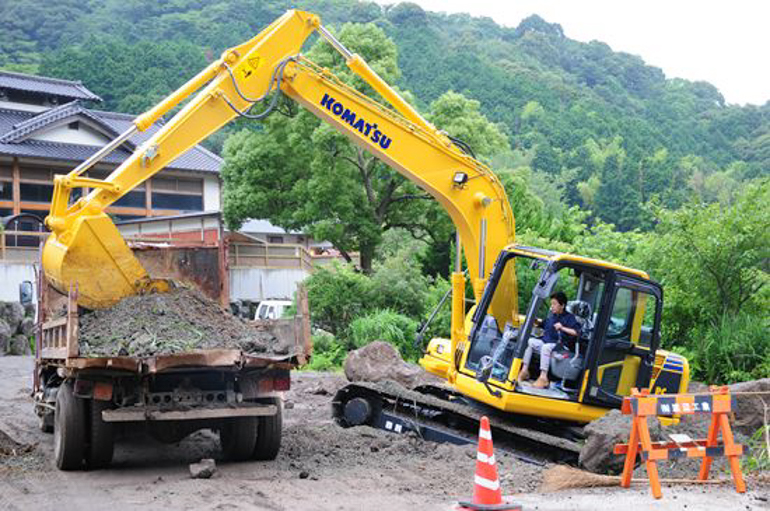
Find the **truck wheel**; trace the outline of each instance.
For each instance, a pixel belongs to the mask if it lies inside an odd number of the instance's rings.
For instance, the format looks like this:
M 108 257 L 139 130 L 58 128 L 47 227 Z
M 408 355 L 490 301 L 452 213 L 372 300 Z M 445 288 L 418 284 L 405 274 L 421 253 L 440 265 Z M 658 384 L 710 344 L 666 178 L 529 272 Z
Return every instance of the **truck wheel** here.
M 257 419 L 254 417 L 239 417 L 225 420 L 220 428 L 220 438 L 223 456 L 226 460 L 235 461 L 243 461 L 250 458 L 255 446 L 257 434 Z
M 273 460 L 276 458 L 281 446 L 282 424 L 282 400 L 279 398 L 271 398 L 260 401 L 266 404 L 273 404 L 277 406 L 277 411 L 275 415 L 258 417 L 257 437 L 252 459 L 259 460 Z
M 91 399 L 89 408 L 90 430 L 89 446 L 87 456 L 87 465 L 89 469 L 97 469 L 106 467 L 111 463 L 114 449 L 113 424 L 102 421 L 102 411 L 110 408 L 110 402 Z
M 74 396 L 72 384 L 68 382 L 63 382 L 57 394 L 54 421 L 54 454 L 57 467 L 61 470 L 76 470 L 82 468 L 85 454 L 86 411 L 85 401 Z

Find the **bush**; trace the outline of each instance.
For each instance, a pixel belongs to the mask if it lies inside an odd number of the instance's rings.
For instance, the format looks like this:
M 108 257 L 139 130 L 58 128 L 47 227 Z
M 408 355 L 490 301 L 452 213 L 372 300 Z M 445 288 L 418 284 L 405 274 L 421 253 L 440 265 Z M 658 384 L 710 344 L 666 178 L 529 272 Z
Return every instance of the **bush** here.
M 302 369 L 317 371 L 332 371 L 341 369 L 347 354 L 347 351 L 343 345 L 339 344 L 333 335 L 326 333 L 312 336 L 313 346 L 313 352 L 311 358 L 310 363 Z
M 368 313 L 374 309 L 374 290 L 371 280 L 364 275 L 356 272 L 348 265 L 336 263 L 327 268 L 319 268 L 306 280 L 311 317 L 314 326 L 321 328 L 335 335 L 343 334 L 352 320 Z
M 351 323 L 347 333 L 348 339 L 353 348 L 359 348 L 366 345 L 375 340 L 380 340 L 390 343 L 398 349 L 404 359 L 415 361 L 421 354 L 421 348 L 413 346 L 418 326 L 416 321 L 404 315 L 386 309 L 377 311 L 357 319 Z
M 770 338 L 767 333 L 770 322 L 767 318 L 743 313 L 736 316 L 725 315 L 720 319 L 695 328 L 687 341 L 682 345 L 684 349 L 674 348 L 687 357 L 691 365 L 691 372 L 694 379 L 712 384 L 723 384 L 767 377 L 770 372 Z

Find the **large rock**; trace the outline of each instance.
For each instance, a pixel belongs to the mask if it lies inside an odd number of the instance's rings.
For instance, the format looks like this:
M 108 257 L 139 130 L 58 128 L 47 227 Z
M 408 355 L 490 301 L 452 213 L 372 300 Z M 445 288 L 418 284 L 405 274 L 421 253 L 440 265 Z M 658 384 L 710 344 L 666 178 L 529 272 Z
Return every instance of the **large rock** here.
M 35 322 L 33 318 L 29 317 L 22 318 L 22 320 L 17 330 L 17 333 L 29 337 L 33 333 L 35 326 Z
M 734 411 L 735 416 L 734 429 L 743 433 L 748 436 L 752 435 L 764 425 L 764 416 L 765 412 L 764 403 L 770 406 L 770 396 L 748 395 L 736 395 L 737 408 Z M 770 392 L 770 378 L 764 378 L 764 379 L 749 381 L 733 384 L 729 386 L 730 391 L 734 393 L 749 392 Z M 768 420 L 770 420 L 770 410 L 768 413 Z
M 0 317 L 0 356 L 5 354 L 8 351 L 10 340 L 13 334 L 8 324 Z
M 0 302 L 0 319 L 4 320 L 14 333 L 16 332 L 25 314 L 23 306 L 18 302 Z
M 36 304 L 33 302 L 23 305 L 24 311 L 24 316 L 26 317 L 30 317 L 34 318 L 36 314 Z
M 352 382 L 358 381 L 377 382 L 392 380 L 397 382 L 407 388 L 413 388 L 424 383 L 439 383 L 439 379 L 427 373 L 417 365 L 405 362 L 393 345 L 383 341 L 375 341 L 359 349 L 350 352 L 345 360 L 344 369 L 347 379 Z
M 24 355 L 28 355 L 32 354 L 29 338 L 26 336 L 18 334 L 11 337 L 10 341 L 6 350 L 8 355 L 15 355 L 19 356 Z
M 596 473 L 604 474 L 608 473 L 615 474 L 622 472 L 625 457 L 613 453 L 615 444 L 628 442 L 631 428 L 631 417 L 623 414 L 618 410 L 612 410 L 603 417 L 594 421 L 585 427 L 586 440 L 579 457 L 579 463 L 586 469 Z M 661 425 L 656 419 L 648 419 L 650 434 L 653 439 L 659 438 L 661 434 Z

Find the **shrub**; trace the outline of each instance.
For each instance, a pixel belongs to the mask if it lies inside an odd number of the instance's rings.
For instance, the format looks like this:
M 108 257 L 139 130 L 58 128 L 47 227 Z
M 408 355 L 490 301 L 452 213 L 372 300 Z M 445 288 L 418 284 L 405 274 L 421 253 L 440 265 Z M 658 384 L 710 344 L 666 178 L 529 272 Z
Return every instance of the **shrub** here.
M 680 350 L 688 359 L 691 365 L 691 371 L 694 379 L 712 384 L 722 384 L 766 377 L 770 372 L 770 338 L 767 333 L 770 322 L 768 318 L 742 313 L 735 316 L 725 315 L 718 319 L 695 328 L 689 338 L 683 345 L 684 349 Z
M 334 263 L 328 268 L 319 268 L 306 280 L 311 317 L 314 326 L 321 328 L 335 335 L 342 334 L 346 329 L 352 320 L 369 312 L 374 308 L 373 287 L 369 278 L 362 274 L 356 272 L 348 265 Z
M 390 343 L 398 349 L 404 359 L 415 360 L 421 355 L 421 348 L 413 346 L 418 326 L 416 320 L 388 309 L 377 311 L 352 321 L 347 332 L 348 339 L 353 348 L 359 348 L 376 340 L 380 340 Z
M 310 363 L 302 369 L 317 371 L 332 371 L 341 369 L 347 353 L 344 346 L 338 343 L 334 336 L 327 333 L 312 335 L 313 347 L 313 352 L 311 358 Z

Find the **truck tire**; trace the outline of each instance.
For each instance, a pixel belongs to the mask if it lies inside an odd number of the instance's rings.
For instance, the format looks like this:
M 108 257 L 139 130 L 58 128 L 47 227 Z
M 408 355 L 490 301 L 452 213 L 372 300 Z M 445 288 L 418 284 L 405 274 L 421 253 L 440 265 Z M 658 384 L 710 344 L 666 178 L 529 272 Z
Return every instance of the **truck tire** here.
M 86 408 L 84 400 L 74 396 L 71 382 L 63 382 L 57 394 L 54 419 L 54 453 L 56 465 L 60 470 L 77 470 L 82 468 L 86 449 Z
M 86 462 L 89 469 L 98 469 L 106 467 L 111 463 L 114 449 L 114 445 L 113 424 L 102 421 L 102 411 L 110 408 L 110 402 L 90 399 L 89 413 L 90 425 L 89 438 Z
M 257 436 L 257 418 L 253 417 L 239 417 L 225 420 L 220 428 L 220 437 L 222 453 L 226 460 L 235 461 L 243 461 L 249 459 L 254 450 Z
M 277 411 L 275 415 L 258 417 L 257 437 L 252 459 L 265 461 L 274 460 L 277 456 L 281 446 L 282 424 L 282 400 L 279 398 L 270 398 L 260 401 L 266 404 L 273 404 L 277 407 Z

